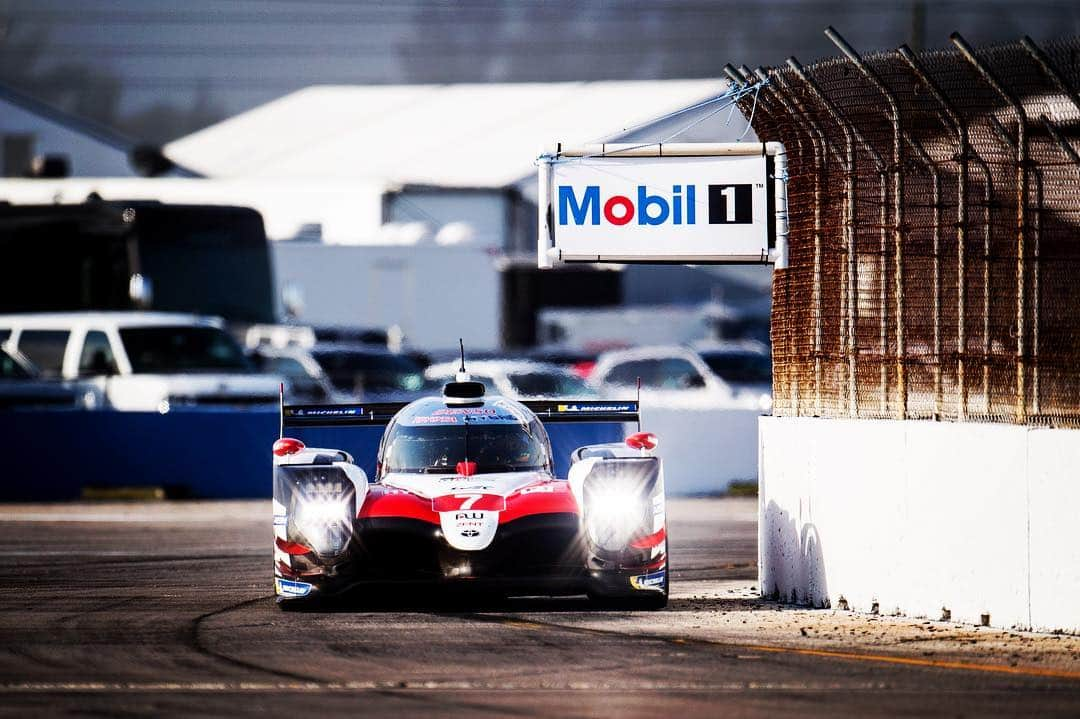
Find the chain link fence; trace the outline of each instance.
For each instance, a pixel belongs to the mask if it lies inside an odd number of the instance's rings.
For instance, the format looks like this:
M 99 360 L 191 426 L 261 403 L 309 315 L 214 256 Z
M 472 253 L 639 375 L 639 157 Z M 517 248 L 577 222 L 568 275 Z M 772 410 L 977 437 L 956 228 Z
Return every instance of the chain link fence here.
M 772 322 L 775 415 L 923 419 L 1080 426 L 1080 159 L 1075 148 L 1080 142 L 1080 39 L 1074 38 L 1040 48 L 1029 40 L 974 51 L 956 34 L 955 50 L 913 54 L 908 48 L 861 57 L 830 29 L 828 34 L 845 55 L 804 68 L 792 57 L 784 68 L 726 68 L 733 80 L 746 84 L 767 80 L 757 98 L 741 101 L 760 139 L 784 141 L 789 155 L 790 267 L 775 272 Z

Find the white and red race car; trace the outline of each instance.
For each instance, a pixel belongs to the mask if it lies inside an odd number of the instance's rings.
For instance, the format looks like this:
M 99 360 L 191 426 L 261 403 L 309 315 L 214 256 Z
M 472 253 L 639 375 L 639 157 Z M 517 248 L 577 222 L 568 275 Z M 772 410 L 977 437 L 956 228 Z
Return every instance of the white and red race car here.
M 385 426 L 372 481 L 345 450 L 308 448 L 301 440 L 282 436 L 274 445 L 275 590 L 280 603 L 300 604 L 331 595 L 361 595 L 378 587 L 429 583 L 474 588 L 506 595 L 589 595 L 593 600 L 639 608 L 662 608 L 668 599 L 668 562 L 663 474 L 653 434 L 637 432 L 622 442 L 583 446 L 573 452 L 567 478 L 556 478 L 546 422 L 634 422 L 639 418 L 637 402 L 587 401 L 518 402 L 502 397 L 485 397 L 483 385 L 461 376 L 439 395 L 404 404 L 282 406 L 282 430 L 323 427 Z

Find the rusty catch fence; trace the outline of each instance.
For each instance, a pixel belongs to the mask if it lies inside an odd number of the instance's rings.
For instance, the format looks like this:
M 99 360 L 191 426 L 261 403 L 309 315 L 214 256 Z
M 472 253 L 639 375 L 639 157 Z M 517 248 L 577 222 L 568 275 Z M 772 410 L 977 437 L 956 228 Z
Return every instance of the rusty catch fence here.
M 1080 40 L 1075 38 L 1040 47 L 1029 40 L 975 51 L 954 33 L 955 50 L 913 54 L 908 48 L 861 57 L 831 28 L 827 33 L 844 55 L 803 68 L 793 57 L 784 68 L 726 68 L 732 79 L 745 84 L 763 82 L 755 106 L 749 97 L 742 103 L 760 139 L 784 141 L 789 159 L 790 264 L 775 274 L 772 319 L 775 409 L 776 415 L 978 421 L 1080 427 L 1080 116 Z

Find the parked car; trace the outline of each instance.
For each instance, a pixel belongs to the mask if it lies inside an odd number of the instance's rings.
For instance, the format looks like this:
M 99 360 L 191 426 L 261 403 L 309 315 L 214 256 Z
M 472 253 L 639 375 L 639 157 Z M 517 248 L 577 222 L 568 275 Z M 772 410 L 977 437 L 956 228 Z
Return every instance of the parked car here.
M 247 328 L 244 338 L 245 344 L 252 349 L 267 345 L 278 348 L 293 347 L 309 348 L 321 343 L 345 343 L 371 345 L 388 347 L 389 333 L 386 329 L 325 325 L 265 324 L 254 324 Z
M 635 387 L 639 378 L 643 389 L 658 391 L 707 391 L 722 394 L 731 394 L 728 385 L 713 373 L 705 362 L 693 351 L 681 346 L 648 346 L 609 352 L 599 357 L 591 376 L 591 383 L 603 390 L 615 390 L 621 395 L 625 395 L 625 389 Z
M 308 350 L 296 346 L 276 347 L 267 345 L 255 349 L 251 354 L 251 358 L 258 370 L 268 374 L 280 376 L 284 382 L 285 400 L 295 403 L 326 403 L 346 400 L 337 391 L 319 363 Z
M 554 397 L 591 398 L 596 396 L 596 392 L 571 371 L 555 364 L 525 360 L 510 359 L 506 360 L 481 360 L 468 362 L 469 373 L 474 381 L 484 383 L 487 392 L 518 400 Z M 446 362 L 429 367 L 424 376 L 433 384 L 439 386 L 453 380 L 460 366 L 460 362 Z
M 772 411 L 772 369 L 771 354 L 768 346 L 761 342 L 753 340 L 740 341 L 700 343 L 693 346 L 711 371 L 730 386 L 737 397 L 749 396 L 756 400 L 763 411 Z
M 568 369 L 583 380 L 588 380 L 595 366 L 599 353 L 582 349 L 577 349 L 560 346 L 538 346 L 528 351 L 526 356 L 533 360 L 555 364 Z
M 107 405 L 120 410 L 165 412 L 180 405 L 209 405 L 244 406 L 277 403 L 280 378 L 257 373 L 237 342 L 223 329 L 220 320 L 192 315 L 150 312 L 78 312 L 6 315 L 0 316 L 0 333 L 9 334 L 8 344 L 23 354 L 40 370 L 42 377 L 84 381 L 100 389 Z
M 421 396 L 425 389 L 424 375 L 420 365 L 410 356 L 393 352 L 375 345 L 344 343 L 318 344 L 310 350 L 311 356 L 317 361 L 337 392 L 347 399 L 367 401 L 410 401 Z
M 0 346 L 0 409 L 58 408 L 95 409 L 100 403 L 100 393 L 91 385 L 77 381 L 71 382 L 41 379 L 38 369 L 15 349 Z

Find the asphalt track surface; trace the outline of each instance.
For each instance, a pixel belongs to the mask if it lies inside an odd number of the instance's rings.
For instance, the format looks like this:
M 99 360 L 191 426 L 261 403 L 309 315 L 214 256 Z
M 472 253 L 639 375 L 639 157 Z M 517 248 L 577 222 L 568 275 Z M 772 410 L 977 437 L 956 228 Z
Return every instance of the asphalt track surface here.
M 788 610 L 764 604 L 749 593 L 708 589 L 752 585 L 756 574 L 756 532 L 753 500 L 679 500 L 668 506 L 674 564 L 671 607 L 661 612 L 598 611 L 581 599 L 516 599 L 490 604 L 426 595 L 406 604 L 378 602 L 311 612 L 280 612 L 271 596 L 270 511 L 269 502 L 177 503 L 0 507 L 0 715 L 312 715 L 640 717 L 739 716 L 781 712 L 786 716 L 825 715 L 1077 715 L 1080 711 L 1080 677 L 1041 676 L 883 660 L 858 652 L 815 652 L 771 644 L 767 633 L 703 639 L 701 625 L 721 614 L 738 625 L 738 617 Z

